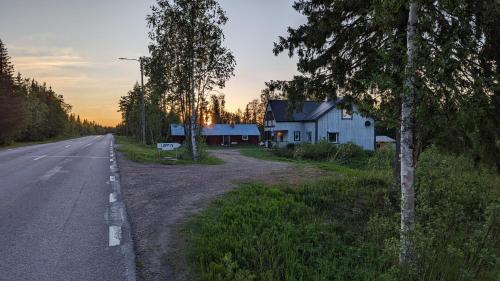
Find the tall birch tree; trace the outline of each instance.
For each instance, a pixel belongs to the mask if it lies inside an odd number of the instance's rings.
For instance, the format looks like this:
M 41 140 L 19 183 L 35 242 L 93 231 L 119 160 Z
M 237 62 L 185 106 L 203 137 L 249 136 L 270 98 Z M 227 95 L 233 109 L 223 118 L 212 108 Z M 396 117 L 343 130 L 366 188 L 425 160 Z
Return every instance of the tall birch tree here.
M 199 154 L 196 139 L 203 118 L 198 118 L 203 112 L 208 95 L 216 88 L 223 88 L 226 82 L 233 74 L 235 66 L 235 60 L 230 50 L 223 45 L 225 37 L 222 28 L 228 20 L 223 10 L 216 0 L 158 0 L 157 5 L 153 7 L 153 12 L 147 19 L 151 29 L 150 36 L 153 42 L 150 47 L 151 55 L 151 61 L 155 66 L 151 77 L 153 85 L 158 85 L 165 94 L 167 99 L 178 103 L 183 121 L 189 125 L 185 127 L 188 134 L 188 144 L 191 150 L 193 160 L 198 160 Z M 169 79 L 168 87 L 164 84 L 154 79 Z
M 412 1 L 409 6 L 409 13 L 407 31 L 407 50 L 406 75 L 404 93 L 402 98 L 401 115 L 401 174 L 401 178 L 400 182 L 401 186 L 401 247 L 399 260 L 401 264 L 410 264 L 414 258 L 414 254 L 412 234 L 415 222 L 415 192 L 414 177 L 415 173 L 414 166 L 413 150 L 414 146 L 413 142 L 414 136 L 414 103 L 416 90 L 415 87 L 415 74 L 414 61 L 416 42 L 417 11 L 418 7 L 416 2 Z

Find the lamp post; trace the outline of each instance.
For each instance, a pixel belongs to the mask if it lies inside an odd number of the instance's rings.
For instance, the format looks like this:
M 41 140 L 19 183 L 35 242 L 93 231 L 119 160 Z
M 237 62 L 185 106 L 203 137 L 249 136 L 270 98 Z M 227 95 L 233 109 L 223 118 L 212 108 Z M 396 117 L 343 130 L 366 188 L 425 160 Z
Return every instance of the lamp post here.
M 144 57 L 140 57 L 139 59 L 126 58 L 122 57 L 117 59 L 124 60 L 135 61 L 139 62 L 140 66 L 141 78 L 141 121 L 142 143 L 146 145 L 145 124 L 145 101 L 144 97 L 145 95 L 143 79 L 144 75 Z

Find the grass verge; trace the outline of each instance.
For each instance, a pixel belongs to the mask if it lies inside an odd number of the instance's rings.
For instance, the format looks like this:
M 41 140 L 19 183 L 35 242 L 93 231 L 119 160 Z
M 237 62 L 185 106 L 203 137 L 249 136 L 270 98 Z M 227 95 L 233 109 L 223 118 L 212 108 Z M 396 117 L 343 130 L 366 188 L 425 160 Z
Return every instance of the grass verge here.
M 270 186 L 254 183 L 247 183 L 217 199 L 204 211 L 193 218 L 186 228 L 189 246 L 188 255 L 195 280 L 213 281 L 330 280 L 450 280 L 496 280 L 500 273 L 500 255 L 497 250 L 500 243 L 500 199 L 499 195 L 500 177 L 490 171 L 476 169 L 473 163 L 462 157 L 446 156 L 433 149 L 422 153 L 417 172 L 417 223 L 415 235 L 418 269 L 413 272 L 402 270 L 398 265 L 399 233 L 399 190 L 393 185 L 389 166 L 385 170 L 348 168 L 339 170 L 332 176 L 299 186 Z
M 160 155 L 156 147 L 148 145 L 144 145 L 134 139 L 122 136 L 115 136 L 116 142 L 118 145 L 117 150 L 124 154 L 130 160 L 141 163 L 156 163 L 172 165 L 179 164 L 194 164 L 194 162 L 188 157 L 185 149 L 181 148 L 176 152 L 174 151 L 160 151 Z M 195 164 L 214 165 L 225 163 L 220 159 L 205 153 L 203 153 L 201 159 Z M 177 156 L 181 159 L 174 160 Z

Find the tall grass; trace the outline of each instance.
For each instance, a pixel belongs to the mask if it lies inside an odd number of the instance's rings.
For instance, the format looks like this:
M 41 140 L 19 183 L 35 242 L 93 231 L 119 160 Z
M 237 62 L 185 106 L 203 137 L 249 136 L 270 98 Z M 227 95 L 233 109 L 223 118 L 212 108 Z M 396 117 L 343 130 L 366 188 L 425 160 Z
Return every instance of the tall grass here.
M 187 229 L 190 243 L 189 254 L 192 268 L 198 280 L 209 281 L 218 280 L 417 280 L 498 280 L 499 273 L 499 176 L 488 171 L 476 169 L 466 159 L 442 155 L 433 148 L 422 155 L 417 172 L 417 233 L 415 239 L 417 247 L 417 271 L 412 274 L 400 270 L 397 264 L 399 243 L 399 189 L 392 183 L 388 151 L 377 152 L 372 158 L 386 159 L 385 164 L 363 169 L 347 168 L 348 173 L 337 174 L 302 186 L 279 186 L 271 187 L 260 184 L 246 184 L 218 199 L 205 211 L 194 218 Z

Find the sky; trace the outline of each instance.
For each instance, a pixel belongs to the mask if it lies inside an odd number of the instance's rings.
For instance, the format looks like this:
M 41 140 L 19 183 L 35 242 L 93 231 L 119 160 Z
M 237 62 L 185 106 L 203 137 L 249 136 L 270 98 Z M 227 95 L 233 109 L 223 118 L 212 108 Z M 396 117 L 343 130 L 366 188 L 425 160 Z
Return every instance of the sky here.
M 119 61 L 117 57 L 128 57 L 133 58 L 148 55 L 147 47 L 150 42 L 145 18 L 149 13 L 154 0 L 0 0 L 0 37 L 6 46 L 16 70 L 25 77 L 34 78 L 40 82 L 46 82 L 72 106 L 72 111 L 80 116 L 104 125 L 114 126 L 120 122 L 120 115 L 117 111 L 119 98 L 127 93 L 140 78 L 139 64 L 133 61 Z M 234 111 L 238 108 L 243 109 L 248 102 L 259 97 L 265 81 L 291 78 L 296 72 L 296 61 L 283 54 L 277 57 L 272 53 L 273 43 L 281 36 L 286 35 L 287 26 L 298 27 L 305 19 L 292 8 L 293 0 L 218 0 L 230 19 L 224 29 L 226 37 L 225 45 L 230 48 L 235 56 L 237 64 L 234 76 L 227 83 L 226 88 L 218 91 L 225 94 L 227 109 Z

